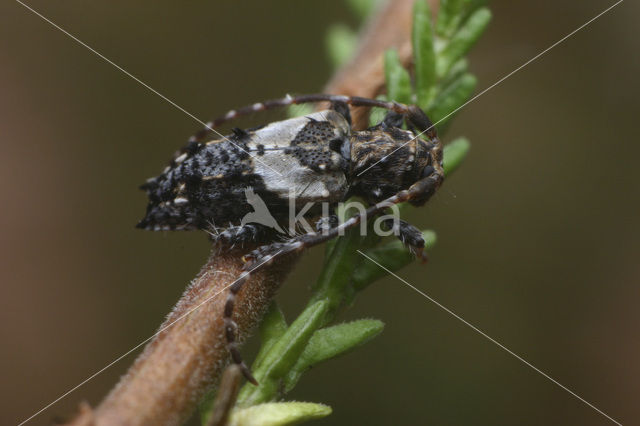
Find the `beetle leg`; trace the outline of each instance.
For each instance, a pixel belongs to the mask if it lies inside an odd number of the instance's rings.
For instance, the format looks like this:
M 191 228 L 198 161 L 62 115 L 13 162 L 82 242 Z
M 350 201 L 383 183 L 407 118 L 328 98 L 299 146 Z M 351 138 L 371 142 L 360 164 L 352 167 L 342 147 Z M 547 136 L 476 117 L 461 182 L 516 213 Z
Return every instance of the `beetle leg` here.
M 322 217 L 316 222 L 315 227 L 318 232 L 327 232 L 331 229 L 339 225 L 339 219 L 337 215 L 333 214 L 331 215 Z
M 401 128 L 404 121 L 405 115 L 396 112 L 392 110 L 389 110 L 382 121 L 382 124 L 387 127 L 392 127 Z
M 437 139 L 437 136 L 435 126 L 421 108 L 415 105 L 410 105 L 406 114 L 408 120 L 419 132 L 417 137 L 423 134 L 427 135 L 429 139 Z
M 249 223 L 241 226 L 232 226 L 227 228 L 223 231 L 216 234 L 211 233 L 212 240 L 225 246 L 231 246 L 238 245 L 242 246 L 246 243 L 264 241 L 268 239 L 267 237 L 272 233 L 270 228 L 260 224 L 254 223 Z
M 388 218 L 383 221 L 383 225 L 389 230 L 392 230 L 394 234 L 410 251 L 424 262 L 426 262 L 426 255 L 424 252 L 425 242 L 421 231 L 417 228 L 404 220 L 395 218 Z
M 253 376 L 249 368 L 244 361 L 239 350 L 236 339 L 237 331 L 237 325 L 233 317 L 236 297 L 247 281 L 255 270 L 266 264 L 271 264 L 276 256 L 284 255 L 303 248 L 303 244 L 299 241 L 293 241 L 282 243 L 275 243 L 263 246 L 253 251 L 249 255 L 245 257 L 246 262 L 240 276 L 229 288 L 223 314 L 227 344 L 233 363 L 239 366 L 243 374 L 248 381 L 257 386 L 258 382 Z

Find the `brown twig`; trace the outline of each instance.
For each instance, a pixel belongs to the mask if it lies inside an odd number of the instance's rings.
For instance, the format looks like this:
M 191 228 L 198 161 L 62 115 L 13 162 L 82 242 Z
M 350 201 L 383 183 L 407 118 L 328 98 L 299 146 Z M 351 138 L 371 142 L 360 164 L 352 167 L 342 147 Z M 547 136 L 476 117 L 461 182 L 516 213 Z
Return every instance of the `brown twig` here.
M 243 263 L 240 257 L 251 249 L 245 249 L 212 254 L 208 262 L 185 292 L 174 309 L 127 373 L 94 411 L 84 403 L 77 417 L 68 424 L 75 425 L 179 425 L 189 418 L 198 403 L 208 389 L 215 385 L 229 359 L 224 339 L 222 314 L 227 288 L 240 274 Z M 375 97 L 384 87 L 384 73 L 382 67 L 382 52 L 391 47 L 395 47 L 406 64 L 410 61 L 411 8 L 414 0 L 391 0 L 382 7 L 370 21 L 363 32 L 360 45 L 354 59 L 339 71 L 327 86 L 327 92 L 368 97 Z M 262 267 L 254 273 L 237 298 L 236 313 L 239 340 L 244 340 L 261 318 L 275 292 L 297 259 L 294 254 L 279 259 L 271 265 Z M 437 0 L 430 0 L 433 7 L 437 6 Z
M 176 306 L 160 328 L 159 332 L 147 346 L 118 384 L 94 411 L 84 409 L 72 424 L 119 425 L 179 425 L 188 418 L 204 394 L 216 381 L 228 361 L 228 356 L 224 340 L 222 315 L 225 299 L 226 290 L 240 275 L 243 264 L 241 257 L 245 250 L 236 250 L 228 252 L 212 254 L 211 258 L 185 292 Z M 239 338 L 244 339 L 259 320 L 278 287 L 293 264 L 291 257 L 284 257 L 279 263 L 257 270 L 254 279 L 249 281 L 237 299 L 237 321 Z

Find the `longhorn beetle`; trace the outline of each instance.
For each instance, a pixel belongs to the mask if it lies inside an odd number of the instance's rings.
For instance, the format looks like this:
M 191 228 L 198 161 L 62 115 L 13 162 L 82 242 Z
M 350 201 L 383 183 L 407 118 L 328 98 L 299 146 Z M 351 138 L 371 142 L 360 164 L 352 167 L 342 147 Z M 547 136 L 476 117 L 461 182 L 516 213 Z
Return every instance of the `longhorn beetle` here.
M 313 94 L 266 101 L 229 112 L 225 115 L 209 122 L 205 128 L 194 135 L 159 176 L 149 179 L 141 188 L 146 191 L 149 199 L 146 215 L 137 226 L 149 230 L 206 230 L 222 247 L 252 242 L 262 245 L 244 256 L 243 273 L 230 287 L 224 310 L 225 334 L 233 362 L 239 365 L 248 381 L 258 384 L 243 361 L 236 343 L 236 324 L 233 319 L 235 298 L 254 270 L 264 264 L 271 264 L 275 257 L 314 246 L 340 235 L 346 230 L 398 203 L 407 202 L 420 207 L 433 195 L 443 181 L 442 147 L 432 123 L 418 106 L 365 98 L 322 94 Z M 248 189 L 259 196 L 269 207 L 269 212 L 278 223 L 286 225 L 289 215 L 289 197 L 294 196 L 296 209 L 310 201 L 327 203 L 332 206 L 352 196 L 359 196 L 369 205 L 368 209 L 341 223 L 333 216 L 319 220 L 316 231 L 278 241 L 272 228 L 254 223 L 242 224 L 241 219 L 253 210 L 245 195 Z M 255 112 L 293 105 L 329 101 L 330 109 L 245 130 L 235 128 L 230 136 L 207 141 L 211 131 L 222 124 Z M 389 112 L 379 124 L 360 131 L 351 128 L 350 107 L 381 107 Z M 386 225 L 416 254 L 422 255 L 424 241 L 419 230 L 405 221 L 396 220 Z M 310 211 L 308 215 L 318 215 L 317 211 Z M 405 122 L 409 131 L 401 128 Z M 224 230 L 218 233 L 221 224 Z

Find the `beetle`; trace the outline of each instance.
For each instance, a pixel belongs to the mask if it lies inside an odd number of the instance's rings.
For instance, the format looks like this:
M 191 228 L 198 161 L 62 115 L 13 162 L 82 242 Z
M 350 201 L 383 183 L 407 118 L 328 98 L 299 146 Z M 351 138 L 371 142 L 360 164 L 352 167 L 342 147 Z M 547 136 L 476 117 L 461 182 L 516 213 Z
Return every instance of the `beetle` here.
M 335 237 L 393 205 L 406 202 L 420 207 L 435 193 L 444 180 L 442 145 L 430 120 L 418 106 L 366 98 L 324 94 L 311 94 L 264 101 L 235 110 L 207 123 L 205 128 L 194 135 L 159 176 L 150 179 L 142 186 L 149 198 L 146 215 L 136 226 L 149 230 L 206 230 L 220 246 L 252 243 L 261 245 L 243 257 L 245 262 L 241 276 L 230 286 L 224 310 L 225 334 L 233 362 L 239 365 L 248 381 L 257 384 L 241 356 L 236 343 L 236 324 L 233 319 L 235 297 L 254 270 L 282 255 L 315 246 Z M 318 220 L 317 229 L 282 240 L 275 231 L 288 224 L 292 199 L 296 212 L 309 203 L 324 203 L 333 207 L 352 196 L 361 197 L 370 207 L 341 223 L 332 215 Z M 234 128 L 232 134 L 208 140 L 210 133 L 224 123 L 257 112 L 294 105 L 329 101 L 329 109 L 249 129 Z M 422 257 L 424 243 L 421 231 L 403 220 L 393 220 L 386 223 L 411 251 Z M 363 130 L 352 129 L 349 107 L 378 107 L 388 111 L 381 123 Z M 252 199 L 257 197 L 268 209 L 274 223 L 248 223 L 242 219 L 258 210 Z M 318 210 L 308 210 L 304 215 L 318 217 Z

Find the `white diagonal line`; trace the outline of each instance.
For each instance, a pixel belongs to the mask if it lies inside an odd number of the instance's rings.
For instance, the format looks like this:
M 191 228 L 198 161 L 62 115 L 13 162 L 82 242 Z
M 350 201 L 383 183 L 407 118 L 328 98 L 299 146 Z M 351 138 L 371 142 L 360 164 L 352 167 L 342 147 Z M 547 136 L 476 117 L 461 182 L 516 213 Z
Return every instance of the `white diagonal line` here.
M 137 82 L 141 85 L 167 102 L 205 127 L 233 145 L 251 156 L 255 160 L 278 174 L 282 176 L 280 172 L 274 169 L 260 160 L 244 149 L 226 137 L 216 130 L 208 123 L 201 120 L 193 114 L 173 101 L 120 66 L 58 25 L 20 0 L 14 0 L 18 3 L 72 39 L 123 73 Z
M 155 333 L 138 344 L 87 378 L 83 381 L 67 391 L 32 415 L 17 425 L 21 426 L 23 425 L 79 388 L 109 368 L 130 354 L 155 337 L 189 315 L 233 285 L 239 280 L 242 279 L 245 274 L 249 274 L 265 264 L 268 260 L 264 261 L 248 271 L 245 271 L 240 277 L 211 296 L 207 298 L 199 304 L 159 330 Z M 283 251 L 281 249 L 271 257 L 275 257 Z
M 592 404 L 553 378 L 543 371 L 536 367 L 514 352 L 500 343 L 477 327 L 470 323 L 460 316 L 425 293 L 385 267 L 358 249 L 357 252 L 405 284 L 440 308 L 460 321 L 493 343 L 526 365 L 575 397 L 617 425 L 623 426 L 620 423 Z
M 380 162 L 385 160 L 390 155 L 391 155 L 432 128 L 472 102 L 506 80 L 566 40 L 617 6 L 625 0 L 620 0 L 615 3 L 588 21 L 530 59 L 483 90 L 466 102 L 446 115 L 428 128 L 423 131 L 376 162 L 358 174 L 358 177 Z

